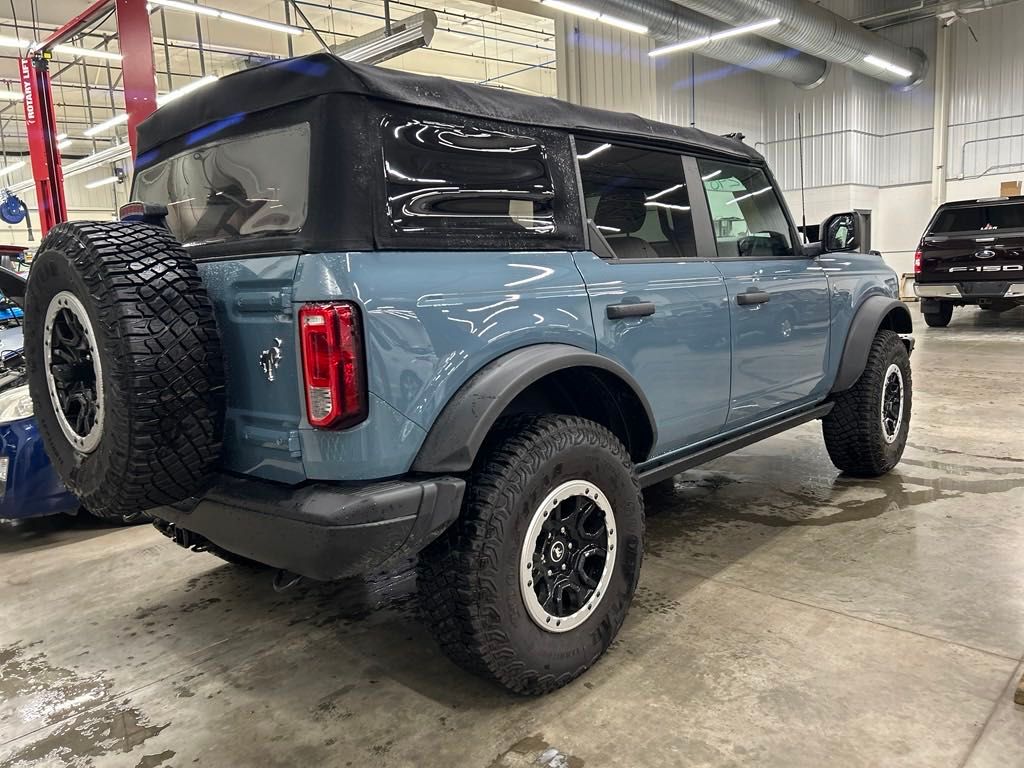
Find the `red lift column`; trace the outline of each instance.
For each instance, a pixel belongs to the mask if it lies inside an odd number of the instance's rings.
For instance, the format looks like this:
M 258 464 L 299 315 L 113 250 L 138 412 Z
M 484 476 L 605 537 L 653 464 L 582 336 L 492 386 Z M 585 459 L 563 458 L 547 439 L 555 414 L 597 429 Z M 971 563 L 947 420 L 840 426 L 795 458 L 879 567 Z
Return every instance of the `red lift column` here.
M 136 129 L 139 124 L 156 110 L 156 75 L 150 22 L 145 0 L 116 0 L 116 15 L 120 50 L 123 57 L 122 70 L 126 108 L 128 116 L 128 132 L 133 160 L 137 155 Z
M 97 0 L 77 16 L 56 31 L 20 61 L 20 68 L 30 152 L 40 214 L 40 229 L 43 236 L 55 224 L 67 220 L 60 155 L 56 147 L 55 111 L 48 70 L 49 50 L 54 46 L 72 39 L 101 17 L 111 4 L 115 4 L 128 121 L 129 140 L 134 158 L 136 154 L 136 127 L 156 109 L 156 84 L 151 32 L 145 0 Z
M 64 193 L 60 154 L 57 149 L 54 107 L 48 69 L 48 59 L 43 55 L 31 55 L 19 61 L 28 139 L 32 171 L 36 186 L 37 204 L 39 212 L 39 227 L 43 237 L 52 226 L 68 219 Z

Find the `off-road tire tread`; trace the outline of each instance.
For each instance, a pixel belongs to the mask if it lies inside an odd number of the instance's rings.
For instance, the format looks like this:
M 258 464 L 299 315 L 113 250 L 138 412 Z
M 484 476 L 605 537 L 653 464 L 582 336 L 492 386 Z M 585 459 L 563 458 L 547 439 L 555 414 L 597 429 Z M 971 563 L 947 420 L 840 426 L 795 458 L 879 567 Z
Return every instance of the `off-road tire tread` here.
M 882 385 L 882 379 L 893 357 L 907 356 L 906 348 L 898 334 L 888 330 L 880 330 L 874 338 L 864 371 L 854 386 L 836 397 L 832 411 L 824 417 L 822 426 L 826 449 L 833 464 L 847 475 L 866 478 L 882 476 L 896 465 L 886 457 L 881 442 L 881 427 L 877 412 Z M 908 408 L 912 402 L 912 382 L 908 364 L 904 372 L 904 387 L 908 395 Z
M 463 669 L 497 682 L 515 692 L 532 695 L 543 694 L 562 687 L 592 666 L 603 652 L 603 648 L 576 669 L 558 676 L 527 668 L 517 656 L 499 621 L 498 577 L 498 542 L 505 540 L 505 528 L 515 510 L 516 489 L 522 488 L 546 461 L 577 445 L 600 445 L 612 453 L 630 473 L 638 500 L 642 506 L 641 488 L 628 451 L 610 431 L 595 422 L 578 417 L 558 415 L 524 415 L 500 420 L 484 447 L 469 480 L 462 514 L 457 522 L 421 555 L 418 568 L 418 580 L 424 619 L 445 653 Z
M 223 355 L 213 308 L 194 261 L 166 228 L 133 222 L 67 222 L 50 229 L 38 252 L 59 251 L 70 260 L 91 295 L 79 298 L 96 306 L 100 327 L 95 329 L 101 347 L 106 342 L 114 368 L 103 372 L 114 394 L 109 400 L 102 440 L 114 443 L 102 470 L 103 482 L 82 495 L 74 470 L 61 478 L 93 514 L 105 518 L 138 512 L 192 496 L 204 490 L 221 457 L 225 402 Z M 32 306 L 30 285 L 26 331 L 38 344 L 26 344 L 28 369 L 41 369 L 41 328 L 47 307 Z M 68 442 L 59 428 L 42 431 L 49 452 L 55 441 Z M 44 384 L 42 393 L 32 392 L 38 410 L 41 395 L 50 407 Z

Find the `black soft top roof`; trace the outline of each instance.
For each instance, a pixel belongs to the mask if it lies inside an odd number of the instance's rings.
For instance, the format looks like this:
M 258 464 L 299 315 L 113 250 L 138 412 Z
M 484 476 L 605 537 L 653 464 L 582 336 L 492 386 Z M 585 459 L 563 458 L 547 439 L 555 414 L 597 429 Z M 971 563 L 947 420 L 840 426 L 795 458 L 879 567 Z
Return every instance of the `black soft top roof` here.
M 646 138 L 762 162 L 761 155 L 738 139 L 722 137 L 695 129 L 651 121 L 636 115 L 577 106 L 556 99 L 532 96 L 441 78 L 409 74 L 375 66 L 344 61 L 331 54 L 319 53 L 302 57 L 276 61 L 227 76 L 161 108 L 141 124 L 138 131 L 138 151 L 140 156 L 171 140 L 215 122 L 278 107 L 326 94 L 349 94 L 518 124 Z

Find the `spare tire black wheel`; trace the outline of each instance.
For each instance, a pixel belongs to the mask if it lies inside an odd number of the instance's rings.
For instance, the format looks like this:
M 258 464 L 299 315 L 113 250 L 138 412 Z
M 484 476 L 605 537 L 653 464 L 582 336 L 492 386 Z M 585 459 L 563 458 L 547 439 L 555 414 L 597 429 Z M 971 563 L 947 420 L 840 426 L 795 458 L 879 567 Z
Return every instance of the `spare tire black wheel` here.
M 46 450 L 63 482 L 93 514 L 107 518 L 128 516 L 201 493 L 220 459 L 224 414 L 224 364 L 213 309 L 194 262 L 166 229 L 145 224 L 125 222 L 68 222 L 52 228 L 42 243 L 31 268 L 26 297 L 25 354 L 34 411 Z

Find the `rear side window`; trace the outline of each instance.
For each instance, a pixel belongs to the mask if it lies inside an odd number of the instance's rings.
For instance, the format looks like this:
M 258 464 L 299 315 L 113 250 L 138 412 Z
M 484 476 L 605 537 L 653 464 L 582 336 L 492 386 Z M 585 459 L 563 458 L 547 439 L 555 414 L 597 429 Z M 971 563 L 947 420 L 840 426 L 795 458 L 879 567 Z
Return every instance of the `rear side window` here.
M 387 218 L 392 233 L 410 242 L 442 238 L 456 247 L 461 237 L 482 237 L 483 248 L 496 243 L 529 245 L 556 236 L 558 203 L 546 146 L 527 130 L 516 134 L 486 128 L 390 116 L 382 121 L 382 129 Z
M 306 222 L 309 193 L 310 144 L 310 125 L 304 124 L 242 136 L 198 147 L 179 154 L 135 174 L 132 199 L 167 206 L 167 223 L 173 233 L 185 246 L 232 241 L 298 232 Z
M 700 159 L 698 163 L 709 205 L 720 257 L 767 258 L 790 256 L 794 254 L 789 223 L 775 190 L 763 170 L 755 167 L 712 160 Z
M 686 185 L 681 156 L 674 153 L 588 141 L 577 140 L 576 147 L 587 217 L 604 237 L 617 259 L 654 258 L 687 258 L 696 256 L 689 191 Z
M 966 207 L 949 208 L 939 211 L 928 234 L 940 234 L 956 232 L 969 232 L 1008 229 L 1024 229 L 1024 203 L 1017 202 Z

